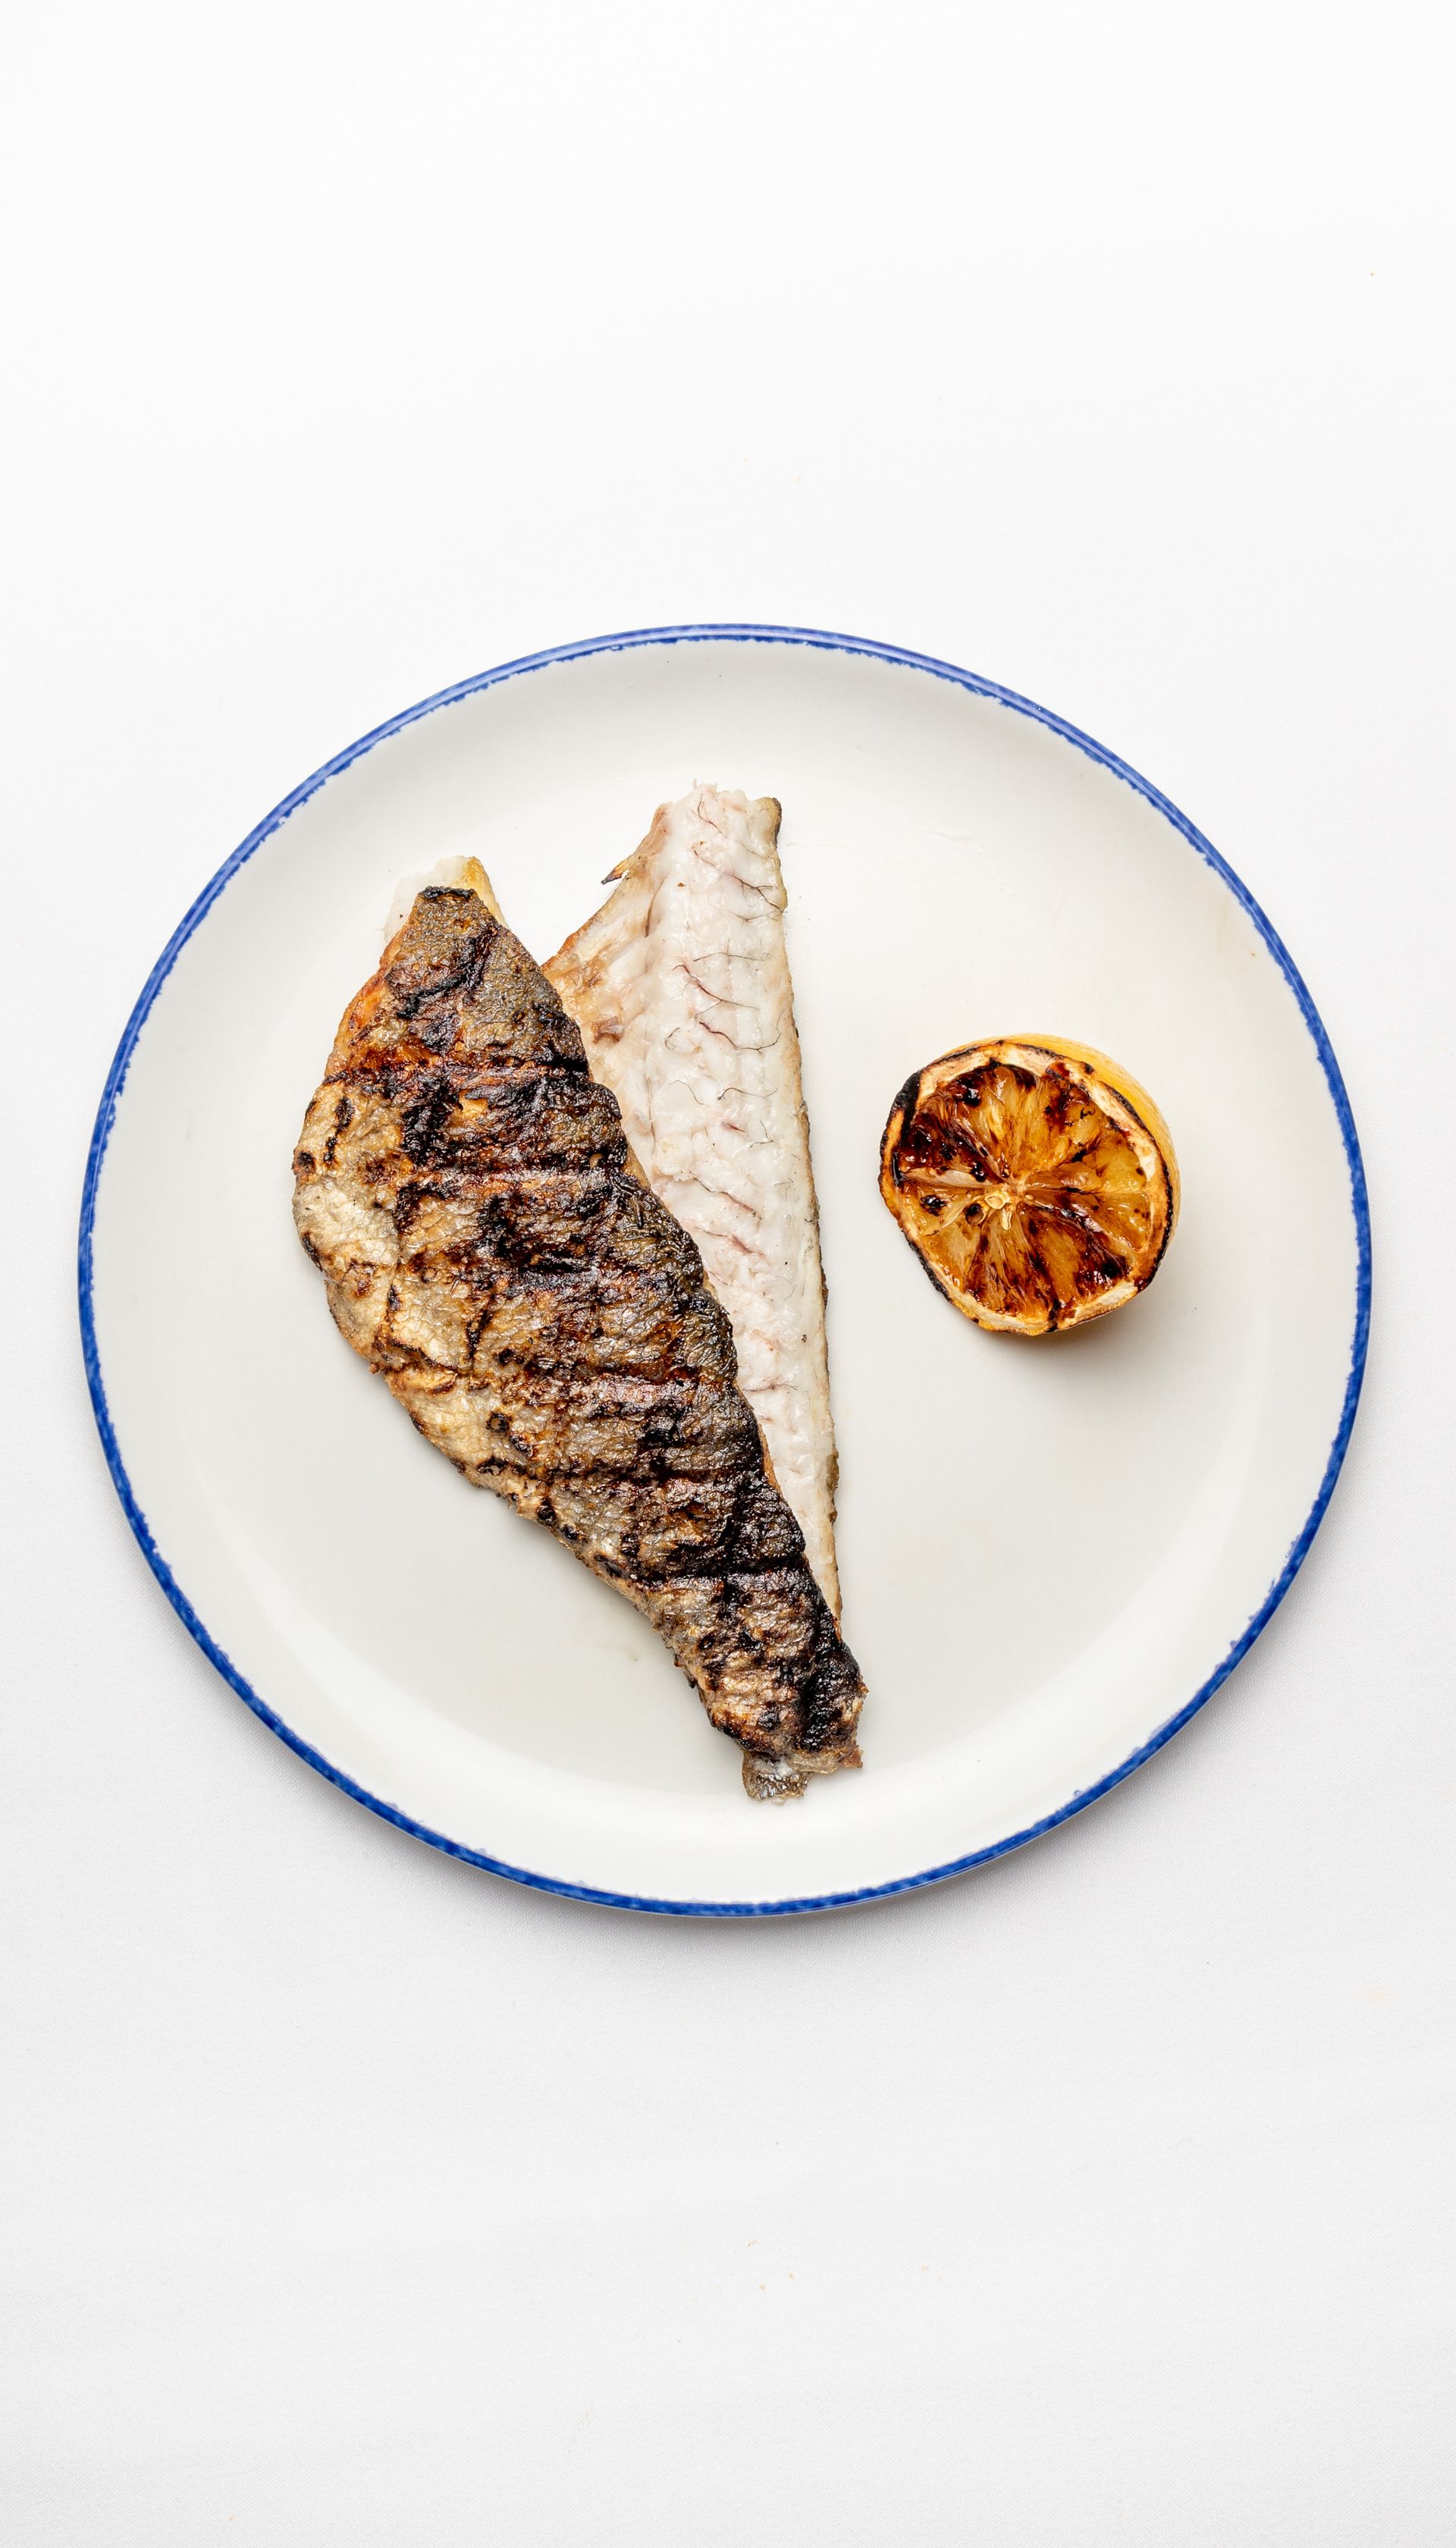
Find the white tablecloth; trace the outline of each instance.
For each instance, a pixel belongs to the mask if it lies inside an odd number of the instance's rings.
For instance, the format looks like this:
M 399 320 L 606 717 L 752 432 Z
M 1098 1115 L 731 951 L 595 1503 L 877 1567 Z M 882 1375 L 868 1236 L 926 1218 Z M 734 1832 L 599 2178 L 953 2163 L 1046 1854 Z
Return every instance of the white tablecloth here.
M 20 2548 L 321 2548 L 481 2539 L 522 2548 L 848 2548 L 970 2539 L 1000 2548 L 1422 2548 L 1452 2535 L 1452 1906 L 1456 1746 L 1448 1642 L 1451 1332 L 1452 260 L 1449 22 L 1430 5 L 1155 7 L 548 0 L 544 6 L 61 5 L 15 22 L 5 147 L 7 635 L 9 1329 L 7 1407 L 1 2530 Z M 1344 1480 L 1303 1577 L 1251 1659 L 1163 1758 L 1046 1844 L 935 1893 L 794 1925 L 652 1922 L 516 1891 L 391 1831 L 299 1765 L 211 1674 L 139 1563 L 97 1451 L 77 1351 L 71 1258 L 81 1163 L 100 1082 L 136 990 L 192 893 L 264 810 L 328 754 L 407 701 L 495 661 L 595 630 L 708 617 L 809 622 L 898 641 L 974 667 L 1072 717 L 1162 785 L 1246 877 L 1303 964 L 1347 1075 L 1373 1185 L 1378 1292 L 1369 1383 Z

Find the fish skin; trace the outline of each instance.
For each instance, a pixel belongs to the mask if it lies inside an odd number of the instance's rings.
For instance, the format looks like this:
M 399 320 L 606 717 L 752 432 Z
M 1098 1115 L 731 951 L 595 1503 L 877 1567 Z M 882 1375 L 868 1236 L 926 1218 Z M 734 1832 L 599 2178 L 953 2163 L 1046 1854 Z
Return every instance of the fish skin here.
M 647 1186 L 628 1150 L 615 1098 L 590 1075 L 580 1033 L 532 958 L 475 890 L 426 888 L 344 1018 L 295 1151 L 295 1220 L 343 1336 L 386 1381 L 421 1432 L 463 1472 L 543 1524 L 648 1616 L 697 1688 L 712 1722 L 740 1744 L 748 1792 L 776 1799 L 801 1792 L 810 1776 L 859 1764 L 856 1730 L 864 1686 L 807 1562 L 799 1526 L 768 1471 L 758 1421 L 737 1384 L 734 1339 L 691 1239 Z
M 783 917 L 786 901 L 776 845 L 781 811 L 775 800 L 700 785 L 657 811 L 646 839 L 613 872 L 616 890 L 543 967 L 583 1034 L 592 1069 L 617 1096 L 630 1144 L 651 1186 L 696 1241 L 712 1291 L 728 1313 L 738 1350 L 740 1383 L 763 1428 L 774 1478 L 800 1523 L 812 1568 L 837 1618 L 842 1608 L 834 1533 L 838 1463 L 830 1403 L 823 1267 Z

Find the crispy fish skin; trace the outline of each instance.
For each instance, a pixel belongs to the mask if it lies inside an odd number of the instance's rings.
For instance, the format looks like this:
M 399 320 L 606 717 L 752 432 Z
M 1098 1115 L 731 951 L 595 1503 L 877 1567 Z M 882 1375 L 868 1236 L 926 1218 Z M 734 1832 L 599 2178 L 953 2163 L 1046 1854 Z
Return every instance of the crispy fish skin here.
M 420 1431 L 476 1485 L 490 1488 L 543 1524 L 648 1616 L 696 1686 L 713 1723 L 740 1743 L 749 1793 L 776 1797 L 802 1792 L 809 1776 L 856 1765 L 863 1682 L 806 1560 L 801 1531 L 768 1473 L 758 1422 L 737 1384 L 733 1336 L 690 1238 L 646 1186 L 628 1150 L 615 1098 L 589 1075 L 581 1035 L 531 957 L 476 891 L 427 887 L 345 1016 L 295 1151 L 295 1220 L 343 1336 L 388 1383 Z
M 583 1033 L 592 1071 L 618 1098 L 629 1142 L 652 1187 L 696 1241 L 711 1288 L 729 1315 L 738 1351 L 740 1383 L 763 1428 L 774 1477 L 801 1525 L 811 1565 L 837 1618 L 841 1609 L 834 1533 L 837 1459 L 829 1394 L 824 1275 L 783 917 L 786 899 L 777 853 L 778 802 L 699 784 L 676 803 L 660 805 L 646 839 L 613 873 L 617 889 L 543 968 Z

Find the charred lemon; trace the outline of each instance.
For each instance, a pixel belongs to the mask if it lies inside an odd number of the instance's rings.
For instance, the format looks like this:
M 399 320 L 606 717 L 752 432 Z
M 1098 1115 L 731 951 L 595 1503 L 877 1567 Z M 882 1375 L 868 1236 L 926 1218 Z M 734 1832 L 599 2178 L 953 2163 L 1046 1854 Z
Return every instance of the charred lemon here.
M 1178 1174 L 1168 1128 L 1144 1091 L 1103 1053 L 1041 1035 L 985 1042 L 949 1052 L 911 1076 L 893 1103 L 881 1147 L 880 1188 L 884 1201 L 936 1284 L 962 1313 L 986 1328 L 1032 1336 L 1083 1324 L 1123 1306 L 1150 1283 L 1173 1230 L 1178 1209 Z

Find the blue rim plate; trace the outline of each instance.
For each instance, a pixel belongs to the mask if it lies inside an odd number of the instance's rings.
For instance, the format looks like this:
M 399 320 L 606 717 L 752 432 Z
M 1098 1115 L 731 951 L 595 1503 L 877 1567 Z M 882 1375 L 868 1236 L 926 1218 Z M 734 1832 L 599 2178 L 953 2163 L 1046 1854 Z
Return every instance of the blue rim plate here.
M 1368 1203 L 1359 1146 L 1343 1081 L 1322 1022 L 1287 949 L 1244 884 L 1203 835 L 1160 791 L 1114 754 L 1053 713 L 990 681 L 910 651 L 840 634 L 771 625 L 702 625 L 621 632 L 520 658 L 435 693 L 379 726 L 320 767 L 267 815 L 218 869 L 173 933 L 148 976 L 124 1032 L 102 1093 L 86 1165 L 79 1234 L 79 1309 L 87 1382 L 107 1463 L 132 1529 L 168 1601 L 219 1673 L 266 1725 L 317 1771 L 388 1821 L 438 1849 L 530 1886 L 614 1906 L 693 1916 L 748 1917 L 822 1909 L 877 1898 L 942 1880 L 1001 1856 L 1051 1830 L 1121 1783 L 1200 1710 L 1251 1647 L 1283 1598 L 1301 1566 L 1327 1506 L 1350 1438 L 1365 1363 L 1369 1320 L 1371 1259 Z M 145 1485 L 123 1443 L 130 1424 L 119 1422 L 103 1362 L 102 1336 L 113 1359 L 126 1329 L 115 1313 L 101 1315 L 106 1273 L 98 1262 L 98 1207 L 103 1205 L 119 1120 L 141 1051 L 176 968 L 226 895 L 265 847 L 329 788 L 380 749 L 430 719 L 548 671 L 650 658 L 653 666 L 669 663 L 669 650 L 726 649 L 761 650 L 751 661 L 786 678 L 788 666 L 828 658 L 919 677 L 1011 716 L 1079 754 L 1100 775 L 1126 788 L 1186 844 L 1233 904 L 1285 988 L 1316 1060 L 1342 1156 L 1350 1221 L 1347 1355 L 1322 1467 L 1299 1525 L 1281 1538 L 1279 1561 L 1263 1579 L 1267 1587 L 1197 1684 L 1119 1759 L 1017 1826 L 957 1853 L 863 1882 L 793 1883 L 789 1890 L 736 1898 L 733 1885 L 719 1884 L 716 1898 L 698 1899 L 673 1889 L 573 1880 L 571 1874 L 515 1863 L 438 1827 L 373 1787 L 328 1757 L 281 1714 L 229 1653 L 216 1623 L 211 1626 L 170 1561 L 148 1519 Z M 867 1237 L 855 1248 L 855 1265 L 873 1251 L 876 1283 L 892 1287 L 902 1280 L 897 1240 L 886 1222 L 887 1238 Z M 948 1045 L 979 1032 L 1032 1031 L 1036 1017 L 981 1014 L 943 1040 Z M 576 885 L 578 917 L 592 907 L 592 887 L 609 861 L 592 853 Z M 983 1341 L 957 1325 L 955 1334 L 936 1333 L 935 1351 L 947 1357 Z M 906 1068 L 944 1046 L 932 1037 L 924 1049 L 903 1050 Z M 1082 1032 L 1076 1019 L 1043 1017 L 1047 1031 Z M 324 1049 L 334 1018 L 319 1015 L 315 1043 Z M 873 1714 L 865 1713 L 866 1758 L 874 1760 Z M 828 1789 L 793 1811 L 810 1816 L 827 1800 Z M 721 1821 L 731 1808 L 715 1796 L 709 1809 Z M 830 1229 L 830 1271 L 836 1298 L 839 1282 Z M 740 659 L 715 655 L 696 659 L 700 667 Z M 657 793 L 681 782 L 669 769 Z M 299 1082 L 297 1111 L 301 1115 L 309 1085 Z M 931 1316 L 929 1295 L 923 1313 L 917 1296 L 915 1316 Z M 823 1109 L 814 1110 L 817 1145 Z M 795 959 L 803 1020 L 803 982 Z M 696 774 L 739 775 L 732 770 Z M 1087 1042 L 1105 1042 L 1088 1030 Z M 1145 1315 L 1141 1304 L 1128 1319 Z M 785 823 L 785 864 L 790 857 Z M 885 1104 L 894 1088 L 885 1083 Z M 807 895 L 813 920 L 813 889 Z

